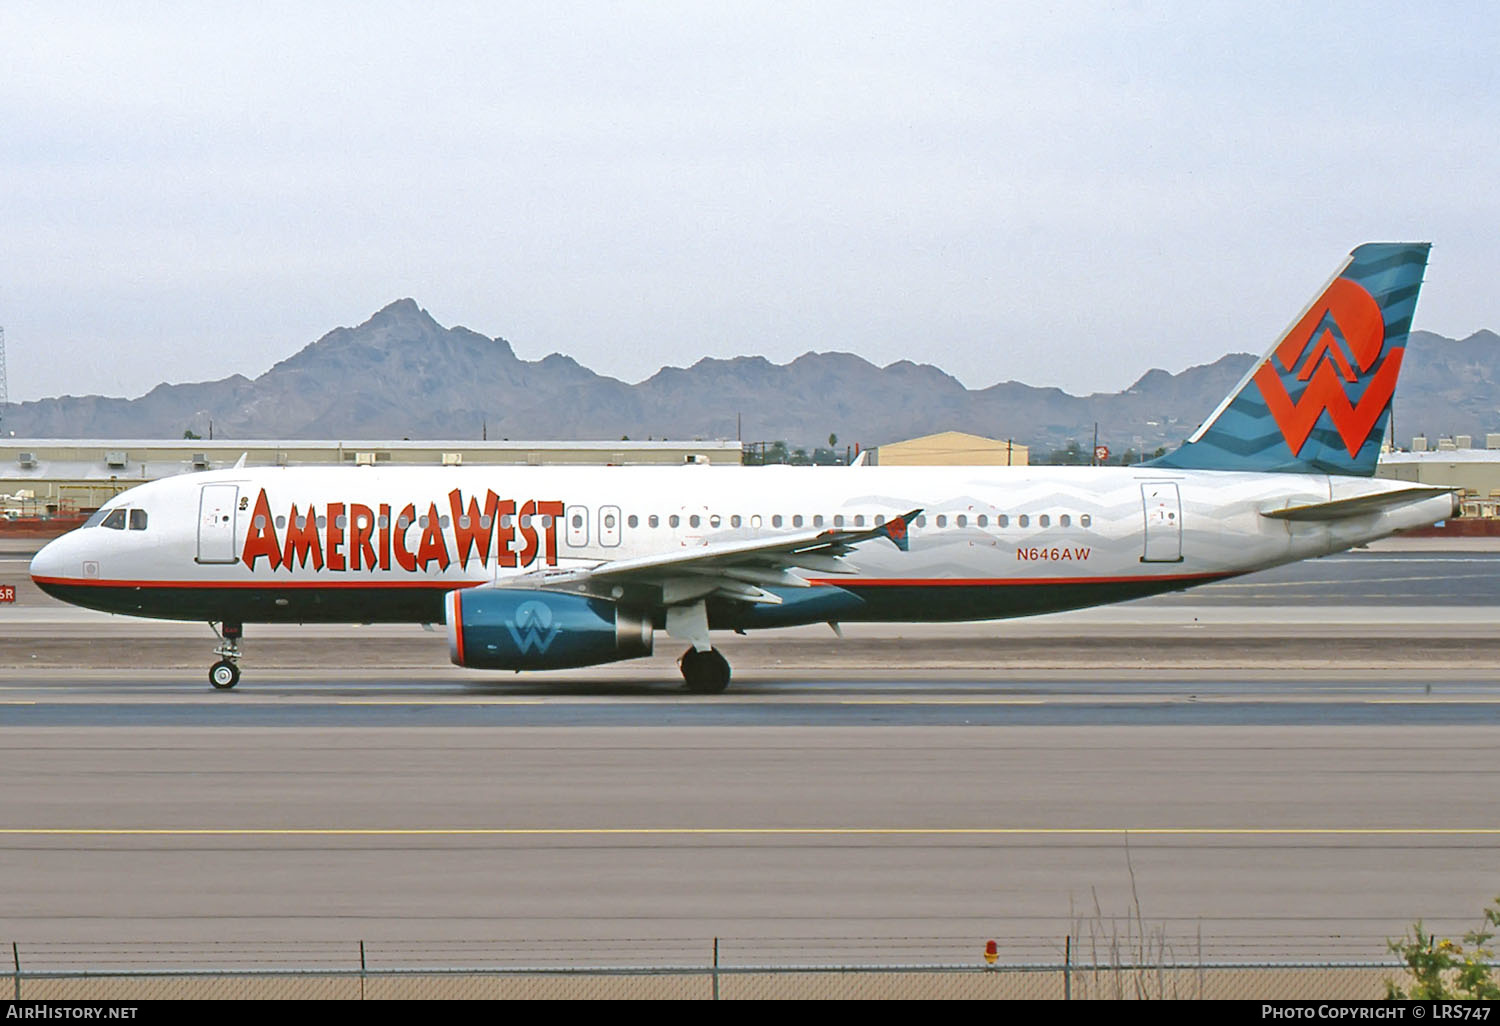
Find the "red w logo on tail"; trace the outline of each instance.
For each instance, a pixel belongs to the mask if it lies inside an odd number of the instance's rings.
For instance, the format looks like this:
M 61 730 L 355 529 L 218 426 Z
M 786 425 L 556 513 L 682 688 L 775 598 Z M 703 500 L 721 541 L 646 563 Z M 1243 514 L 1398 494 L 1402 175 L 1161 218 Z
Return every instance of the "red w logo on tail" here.
M 1394 392 L 1404 350 L 1396 348 L 1376 367 L 1384 343 L 1385 327 L 1382 311 L 1370 293 L 1352 280 L 1338 278 L 1330 286 L 1286 336 L 1253 377 L 1292 454 L 1298 455 L 1322 413 L 1327 412 L 1352 458 L 1357 456 Z M 1282 378 L 1293 371 L 1297 380 L 1308 383 L 1299 400 L 1293 402 Z M 1358 404 L 1352 403 L 1344 385 L 1364 377 L 1368 381 Z

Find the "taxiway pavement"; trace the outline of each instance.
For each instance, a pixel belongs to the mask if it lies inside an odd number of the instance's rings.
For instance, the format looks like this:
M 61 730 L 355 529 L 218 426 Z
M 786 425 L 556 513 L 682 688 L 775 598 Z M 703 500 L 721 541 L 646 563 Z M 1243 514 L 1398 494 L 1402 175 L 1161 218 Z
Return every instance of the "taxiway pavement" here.
M 241 687 L 215 694 L 202 679 L 213 637 L 203 625 L 151 624 L 73 611 L 29 596 L 0 614 L 0 940 L 85 961 L 164 944 L 195 964 L 279 958 L 370 940 L 450 962 L 698 962 L 717 936 L 725 962 L 886 962 L 967 960 L 992 936 L 1012 961 L 1055 961 L 1068 935 L 1078 951 L 1158 936 L 1179 958 L 1376 959 L 1416 918 L 1443 935 L 1461 935 L 1500 888 L 1500 674 L 1496 674 L 1500 553 L 1411 550 L 1352 554 L 1131 605 L 999 624 L 848 628 L 842 642 L 824 627 L 727 641 L 736 679 L 727 696 L 691 697 L 675 689 L 672 656 L 534 680 L 450 668 L 442 638 L 413 628 L 251 628 Z

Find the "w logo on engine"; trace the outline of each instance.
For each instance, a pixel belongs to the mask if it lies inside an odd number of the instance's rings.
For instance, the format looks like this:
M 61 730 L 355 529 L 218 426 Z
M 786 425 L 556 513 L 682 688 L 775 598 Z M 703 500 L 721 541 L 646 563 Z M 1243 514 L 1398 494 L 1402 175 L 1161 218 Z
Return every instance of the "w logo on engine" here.
M 1292 454 L 1299 454 L 1322 414 L 1326 412 L 1352 459 L 1362 449 L 1393 395 L 1404 349 L 1395 347 L 1382 358 L 1386 329 L 1381 307 L 1367 290 L 1351 279 L 1337 278 L 1287 335 L 1255 375 L 1255 381 Z M 1351 400 L 1347 385 L 1364 385 L 1356 400 Z M 1295 402 L 1290 393 L 1300 383 L 1306 383 Z
M 544 654 L 561 631 L 560 625 L 555 624 L 552 609 L 545 602 L 538 600 L 529 600 L 522 603 L 516 608 L 513 620 L 507 627 L 519 652 L 524 654 L 534 650 L 539 654 Z

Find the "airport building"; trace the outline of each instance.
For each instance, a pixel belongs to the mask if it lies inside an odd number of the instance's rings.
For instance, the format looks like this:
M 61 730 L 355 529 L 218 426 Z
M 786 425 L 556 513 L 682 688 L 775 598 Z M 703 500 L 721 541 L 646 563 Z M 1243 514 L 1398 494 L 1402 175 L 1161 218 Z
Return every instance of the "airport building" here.
M 547 465 L 740 465 L 742 443 L 732 440 L 690 441 L 346 441 L 188 440 L 26 440 L 11 438 L 0 440 L 0 510 L 35 517 L 94 510 L 115 494 L 145 482 L 181 474 L 232 467 L 243 455 L 251 466 L 366 465 L 374 466 Z
M 1029 458 L 1028 447 L 1009 440 L 999 440 L 957 431 L 946 431 L 909 440 L 881 445 L 873 451 L 872 463 L 885 466 L 1027 466 Z
M 1459 488 L 1463 490 L 1463 515 L 1468 518 L 1500 518 L 1500 433 L 1486 436 L 1486 448 L 1473 448 L 1469 436 L 1439 439 L 1436 449 L 1428 449 L 1426 439 L 1414 438 L 1412 451 L 1383 453 L 1377 471 L 1378 477 L 1424 484 Z
M 114 440 L 0 439 L 0 513 L 44 516 L 93 510 L 119 492 L 147 481 L 187 473 L 231 467 L 243 454 L 253 466 L 362 465 L 436 466 L 481 465 L 739 465 L 742 461 L 742 443 L 732 440 L 684 441 L 422 441 Z M 1468 435 L 1437 440 L 1413 439 L 1413 451 L 1383 453 L 1377 477 L 1462 488 L 1466 517 L 1500 518 L 1500 434 L 1491 434 L 1484 448 L 1474 448 Z M 890 466 L 933 465 L 1028 466 L 1028 446 L 954 430 L 883 445 L 871 451 L 871 464 Z

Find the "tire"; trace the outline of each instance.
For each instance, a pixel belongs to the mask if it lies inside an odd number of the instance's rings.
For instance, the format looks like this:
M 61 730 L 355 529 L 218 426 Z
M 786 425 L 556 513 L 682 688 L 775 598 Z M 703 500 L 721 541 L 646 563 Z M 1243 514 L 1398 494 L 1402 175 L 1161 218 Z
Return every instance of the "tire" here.
M 208 675 L 210 684 L 217 690 L 225 690 L 232 689 L 240 680 L 240 670 L 236 664 L 228 660 L 221 660 L 211 667 Z
M 690 648 L 679 662 L 684 677 L 686 689 L 692 694 L 719 694 L 727 689 L 731 675 L 730 665 L 716 648 L 704 653 Z

